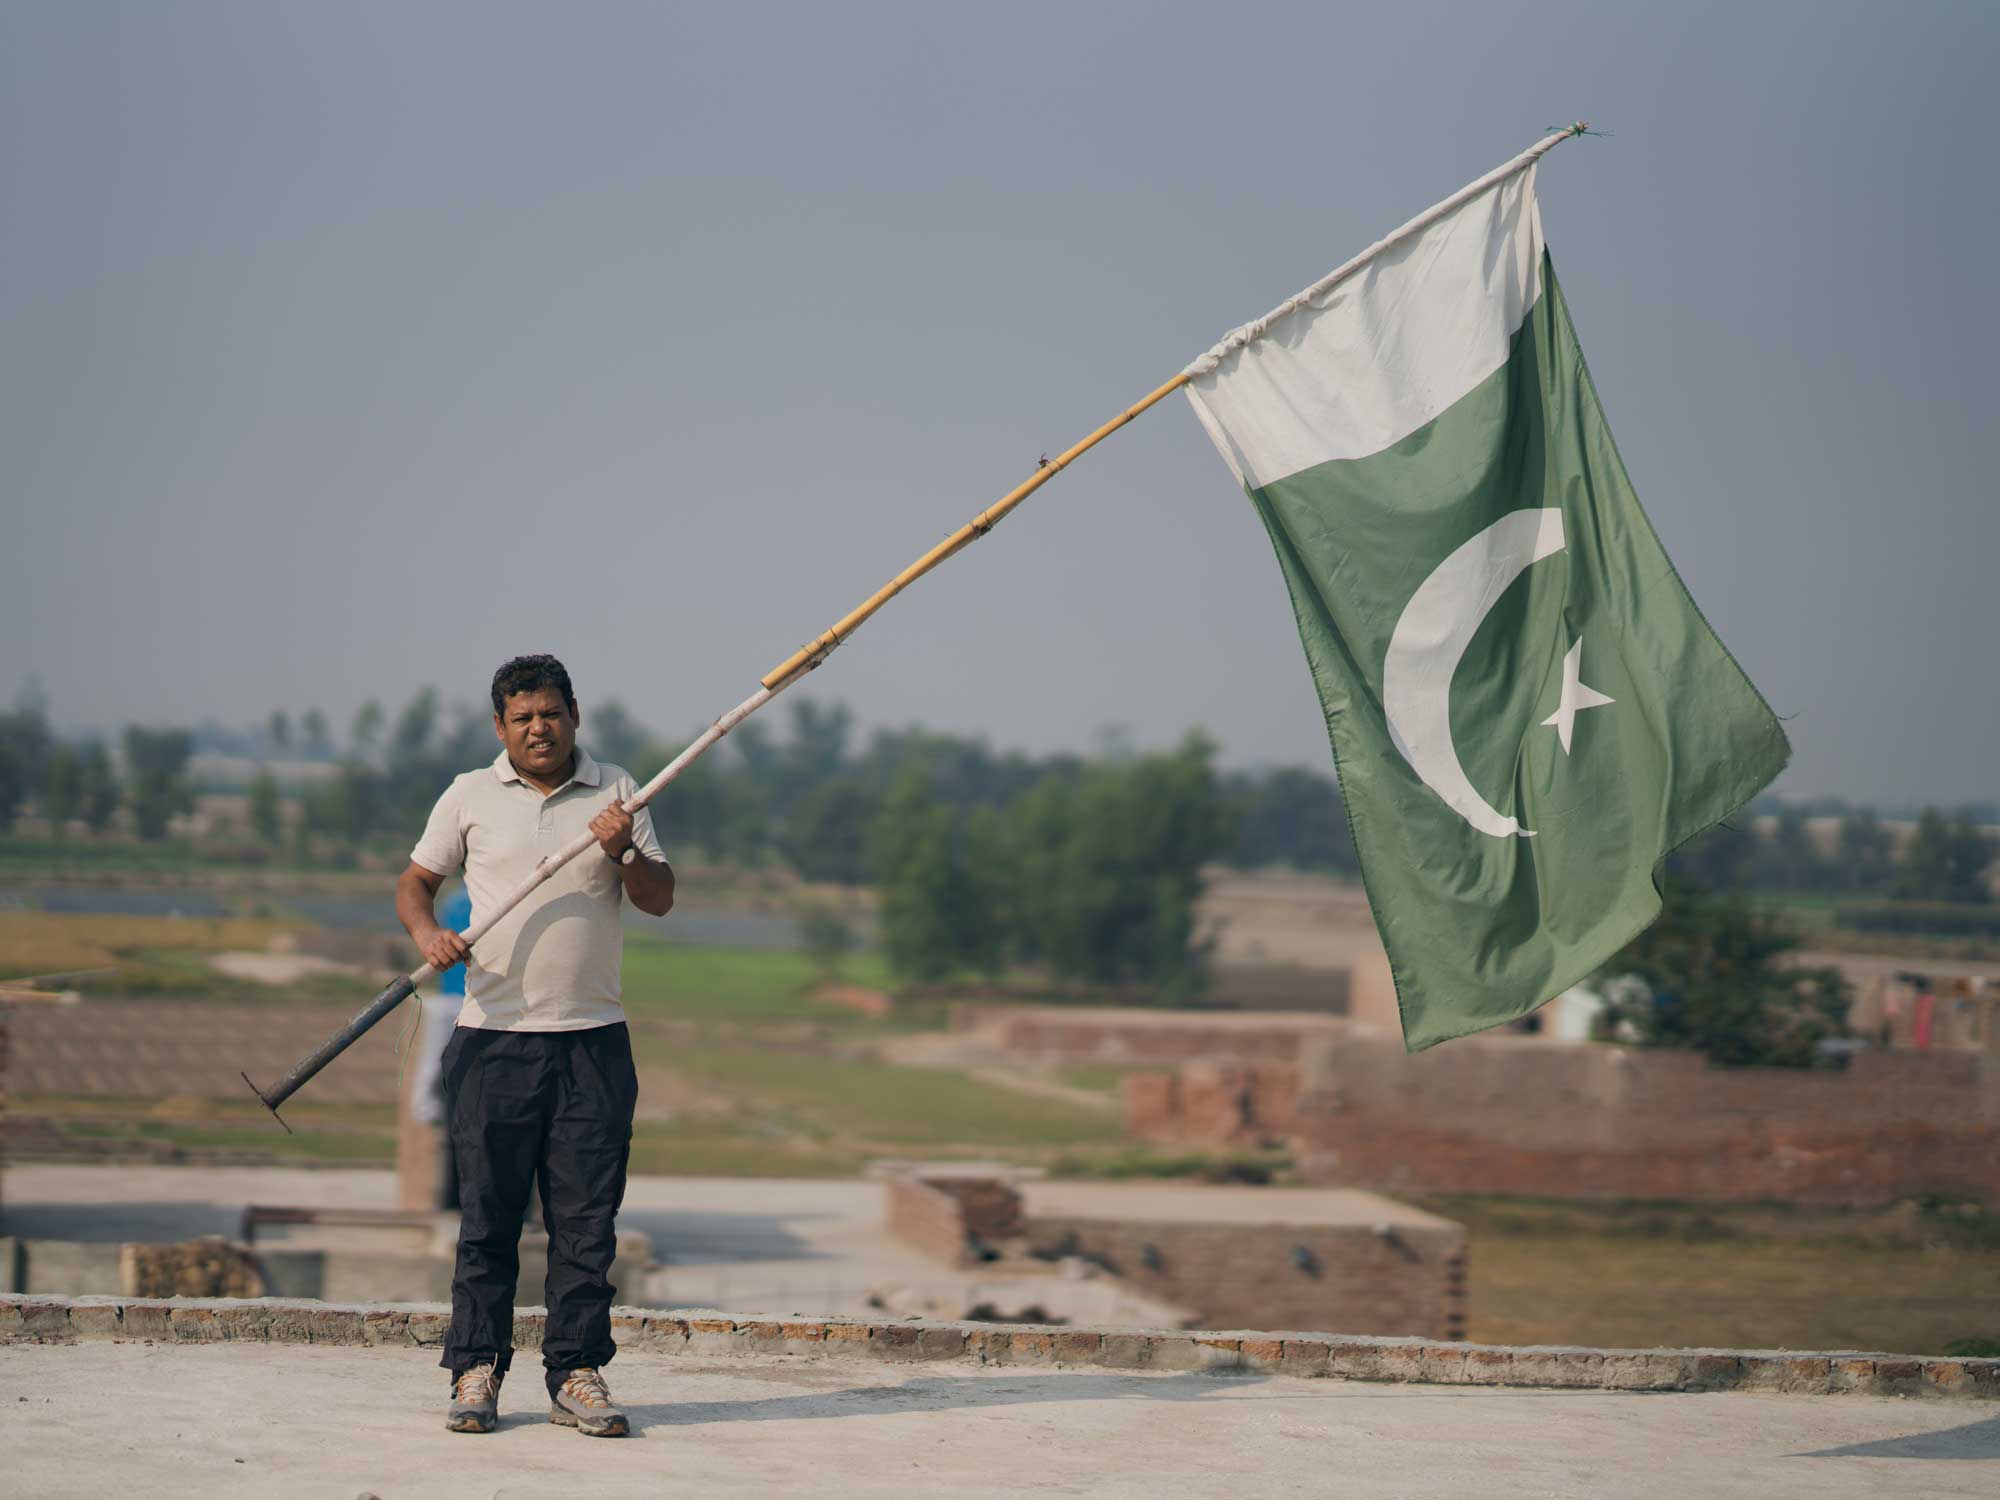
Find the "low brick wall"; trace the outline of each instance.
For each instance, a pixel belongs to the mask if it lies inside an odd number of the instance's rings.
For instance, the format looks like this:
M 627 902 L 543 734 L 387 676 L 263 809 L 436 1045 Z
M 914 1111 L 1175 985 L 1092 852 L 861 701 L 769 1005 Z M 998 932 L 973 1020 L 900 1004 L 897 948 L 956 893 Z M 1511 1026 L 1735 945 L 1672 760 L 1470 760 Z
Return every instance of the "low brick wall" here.
M 1462 1226 L 1438 1219 L 1433 1227 L 1399 1226 L 1383 1234 L 1366 1225 L 1334 1226 L 1311 1224 L 1115 1220 L 1036 1213 L 1029 1223 L 1029 1242 L 1038 1253 L 1079 1255 L 1106 1267 L 1140 1294 L 1192 1309 L 1208 1324 L 1236 1324 L 1252 1320 L 1292 1325 L 1341 1327 L 1439 1340 L 1462 1339 L 1465 1325 L 1466 1233 Z
M 618 1308 L 613 1313 L 615 1335 L 625 1349 L 706 1358 L 758 1355 L 907 1362 L 961 1359 L 1006 1366 L 1262 1374 L 1378 1381 L 1597 1390 L 1712 1391 L 2000 1400 L 2000 1360 L 1897 1356 L 1881 1353 L 1509 1347 L 1282 1332 L 1185 1332 L 933 1322 L 755 1317 L 707 1311 Z M 442 1305 L 344 1306 L 302 1301 L 55 1299 L 0 1295 L 0 1343 L 55 1344 L 97 1339 L 188 1343 L 244 1342 L 440 1348 L 450 1315 Z M 539 1348 L 545 1317 L 532 1309 L 516 1315 L 513 1343 L 520 1350 Z
M 1199 1058 L 1245 1063 L 1295 1062 L 1307 1044 L 1343 1036 L 1348 1023 L 1339 1018 L 1300 1013 L 1230 1013 L 1177 1011 L 1122 1007 L 1043 1006 L 966 1002 L 951 1007 L 952 1029 L 979 1037 L 1018 1061 L 1058 1064 L 1080 1062 L 1177 1064 Z
M 887 1175 L 885 1190 L 885 1224 L 890 1232 L 950 1266 L 969 1267 L 988 1259 L 1001 1242 L 1021 1234 L 1024 1226 L 1021 1196 L 1004 1174 L 989 1170 L 939 1165 L 901 1169 Z
M 968 1240 L 962 1205 L 955 1197 L 914 1176 L 894 1176 L 885 1185 L 885 1224 L 891 1233 L 948 1266 L 963 1267 L 974 1263 Z
M 1190 1144 L 1216 1148 L 1282 1143 L 1293 1131 L 1297 1117 L 1299 1068 L 1289 1065 L 1254 1066 L 1210 1061 L 1188 1063 L 1176 1072 L 1133 1072 L 1122 1079 L 1122 1099 L 1127 1129 L 1142 1139 L 1169 1144 Z
M 1841 1070 L 1712 1067 L 1697 1053 L 1475 1036 L 1410 1057 L 1396 1036 L 1355 1028 L 1340 1035 L 1304 1040 L 1296 1062 L 1191 1062 L 1176 1074 L 1128 1075 L 1124 1095 L 1128 1128 L 1148 1141 L 1222 1147 L 1278 1138 L 1290 1144 L 1308 1180 L 1397 1192 L 1463 1192 L 1582 1198 L 1642 1198 L 1874 1205 L 1930 1191 L 2000 1203 L 2000 1053 L 1864 1052 Z

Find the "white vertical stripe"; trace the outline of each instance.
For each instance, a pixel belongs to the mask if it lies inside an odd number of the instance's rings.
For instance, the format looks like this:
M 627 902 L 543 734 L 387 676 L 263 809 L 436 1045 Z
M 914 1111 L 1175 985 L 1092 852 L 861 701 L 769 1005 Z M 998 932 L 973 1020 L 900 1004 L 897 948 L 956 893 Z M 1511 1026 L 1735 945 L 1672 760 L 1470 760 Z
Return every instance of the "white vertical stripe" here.
M 1276 313 L 1226 340 L 1195 366 L 1187 394 L 1209 435 L 1242 484 L 1253 489 L 1329 460 L 1362 457 L 1379 452 L 1430 422 L 1503 366 L 1515 333 L 1540 293 L 1541 232 L 1532 157 L 1442 212 L 1432 210 Z

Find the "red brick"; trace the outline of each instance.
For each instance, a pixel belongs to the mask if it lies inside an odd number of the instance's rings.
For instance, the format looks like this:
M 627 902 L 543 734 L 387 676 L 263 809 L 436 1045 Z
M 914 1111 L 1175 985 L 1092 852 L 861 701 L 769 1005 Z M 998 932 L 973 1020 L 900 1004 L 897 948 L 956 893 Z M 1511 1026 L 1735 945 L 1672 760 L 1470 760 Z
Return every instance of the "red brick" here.
M 1319 1340 L 1286 1338 L 1282 1343 L 1280 1366 L 1283 1373 L 1297 1377 L 1323 1377 L 1330 1373 L 1330 1347 L 1327 1341 Z
M 885 1358 L 906 1359 L 917 1357 L 919 1352 L 919 1330 L 915 1325 L 897 1324 L 886 1324 L 873 1327 L 868 1346 L 871 1351 Z
M 1104 1333 L 1097 1361 L 1100 1367 L 1122 1369 L 1146 1369 L 1152 1367 L 1154 1358 L 1154 1340 L 1147 1335 L 1132 1333 Z
M 408 1345 L 411 1341 L 408 1325 L 409 1314 L 405 1311 L 379 1309 L 368 1311 L 364 1316 L 362 1330 L 364 1341 L 371 1345 Z
M 1085 1362 L 1094 1358 L 1101 1347 L 1101 1335 L 1094 1331 L 1070 1329 L 1056 1331 L 1053 1337 L 1053 1352 L 1056 1359 L 1063 1362 Z
M 408 1313 L 407 1328 L 411 1342 L 422 1347 L 443 1347 L 449 1326 L 449 1315 L 441 1312 L 420 1311 Z
M 1872 1390 L 1877 1395 L 1920 1395 L 1925 1389 L 1923 1362 L 1915 1359 L 1876 1360 Z
M 672 1349 L 686 1344 L 689 1334 L 689 1325 L 686 1319 L 670 1315 L 662 1315 L 647 1313 L 643 1319 L 644 1333 L 650 1345 Z
M 1377 1380 L 1385 1378 L 1381 1356 L 1383 1345 L 1373 1340 L 1335 1340 L 1329 1342 L 1328 1370 L 1330 1374 L 1340 1378 L 1358 1380 Z
M 67 1301 L 51 1299 L 37 1299 L 18 1302 L 23 1332 L 28 1338 L 41 1341 L 54 1341 L 67 1340 L 70 1336 L 69 1309 Z
M 1734 1355 L 1712 1354 L 1698 1354 L 1691 1357 L 1688 1383 L 1691 1389 L 1722 1390 L 1734 1388 L 1743 1382 L 1745 1372 L 1742 1359 Z
M 114 1303 L 79 1303 L 72 1304 L 70 1311 L 70 1327 L 73 1335 L 80 1338 L 116 1338 L 121 1330 L 119 1306 Z
M 219 1342 L 224 1340 L 225 1334 L 215 1311 L 204 1307 L 174 1307 L 170 1314 L 170 1325 L 173 1337 L 179 1342 Z
M 1427 1344 L 1422 1348 L 1421 1361 L 1422 1377 L 1426 1382 L 1440 1384 L 1462 1384 L 1467 1379 L 1465 1350 L 1460 1344 Z
M 960 1327 L 945 1325 L 922 1328 L 919 1334 L 918 1351 L 920 1356 L 927 1359 L 954 1358 L 965 1352 L 969 1331 Z
M 1827 1388 L 1835 1392 L 1868 1391 L 1873 1388 L 1876 1371 L 1876 1361 L 1867 1358 L 1849 1357 L 1833 1360 L 1828 1371 Z
M 1824 1394 L 1830 1387 L 1832 1367 L 1829 1358 L 1812 1356 L 1782 1356 L 1776 1361 L 1778 1388 L 1787 1392 L 1801 1394 Z
M 1010 1332 L 1008 1360 L 1017 1363 L 1052 1363 L 1058 1356 L 1054 1333 L 1048 1329 L 1030 1328 L 1016 1328 Z

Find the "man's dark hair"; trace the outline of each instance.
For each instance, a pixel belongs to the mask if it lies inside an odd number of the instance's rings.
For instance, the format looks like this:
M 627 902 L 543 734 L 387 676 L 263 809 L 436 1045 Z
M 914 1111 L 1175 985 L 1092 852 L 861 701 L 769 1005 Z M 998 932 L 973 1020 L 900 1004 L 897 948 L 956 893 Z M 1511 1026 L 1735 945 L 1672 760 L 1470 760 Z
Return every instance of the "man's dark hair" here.
M 551 689 L 557 690 L 573 715 L 577 707 L 570 678 L 561 662 L 551 655 L 541 654 L 516 657 L 507 661 L 496 672 L 491 683 L 491 698 L 496 716 L 504 714 L 506 700 L 516 694 Z

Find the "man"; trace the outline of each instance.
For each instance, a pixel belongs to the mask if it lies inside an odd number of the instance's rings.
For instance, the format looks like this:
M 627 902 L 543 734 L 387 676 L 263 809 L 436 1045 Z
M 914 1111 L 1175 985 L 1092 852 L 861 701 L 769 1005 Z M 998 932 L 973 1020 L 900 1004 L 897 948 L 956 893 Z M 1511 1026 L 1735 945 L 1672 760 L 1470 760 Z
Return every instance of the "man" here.
M 620 997 L 621 899 L 656 917 L 672 909 L 675 882 L 645 810 L 629 815 L 622 805 L 637 789 L 624 769 L 598 763 L 574 744 L 580 718 L 569 675 L 554 657 L 543 655 L 511 659 L 495 673 L 490 693 L 502 751 L 491 765 L 459 776 L 440 798 L 396 888 L 397 913 L 429 963 L 441 972 L 465 962 L 468 994 L 441 1061 L 447 1130 L 457 1169 L 461 1222 L 444 1359 L 453 1381 L 446 1427 L 459 1432 L 490 1433 L 497 1423 L 497 1395 L 510 1363 L 519 1239 L 531 1188 L 539 1179 L 549 1240 L 543 1356 L 552 1420 L 592 1436 L 624 1436 L 629 1430 L 600 1373 L 614 1352 L 609 1318 L 615 1215 L 623 1197 L 637 1085 Z M 434 919 L 434 899 L 445 879 L 462 866 L 474 913 L 491 909 L 586 826 L 600 845 L 560 869 L 473 947 Z

